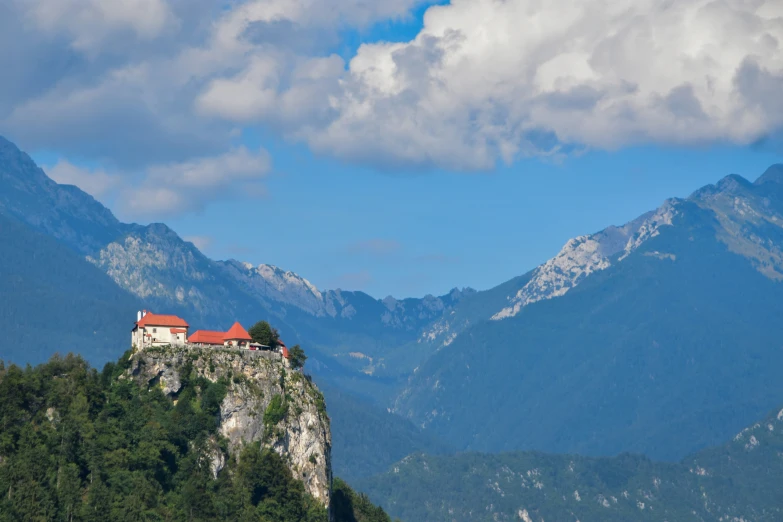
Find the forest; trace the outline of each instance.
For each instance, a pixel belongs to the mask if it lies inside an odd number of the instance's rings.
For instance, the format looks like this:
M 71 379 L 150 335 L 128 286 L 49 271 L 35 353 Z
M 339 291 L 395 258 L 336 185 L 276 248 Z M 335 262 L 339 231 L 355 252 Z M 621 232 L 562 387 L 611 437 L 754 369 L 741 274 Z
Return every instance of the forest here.
M 256 444 L 244 445 L 240 455 L 230 455 L 223 469 L 214 477 L 212 463 L 215 447 L 226 449 L 227 441 L 219 437 L 217 415 L 226 385 L 197 378 L 183 378 L 181 393 L 174 402 L 154 387 L 148 391 L 123 376 L 129 365 L 129 351 L 116 363 L 108 363 L 100 372 L 88 365 L 79 355 L 55 356 L 45 364 L 27 368 L 0 363 L 0 521 L 211 521 L 223 520 L 285 522 L 326 522 L 328 510 L 306 493 L 303 484 L 293 477 L 281 456 Z M 335 479 L 332 506 L 336 522 L 386 522 L 391 520 L 382 509 L 372 505 L 365 496 L 354 492 L 345 482 Z

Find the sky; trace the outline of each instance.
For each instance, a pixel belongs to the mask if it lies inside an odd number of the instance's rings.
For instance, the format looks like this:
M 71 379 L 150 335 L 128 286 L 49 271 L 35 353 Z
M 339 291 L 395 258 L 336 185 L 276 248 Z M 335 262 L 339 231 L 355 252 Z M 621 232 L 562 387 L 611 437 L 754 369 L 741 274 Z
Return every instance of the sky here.
M 211 257 L 272 264 L 299 273 L 320 288 L 361 289 L 376 297 L 442 294 L 454 287 L 489 288 L 528 271 L 555 254 L 569 238 L 622 223 L 733 172 L 752 180 L 783 157 L 783 3 L 776 0 L 450 0 L 329 0 L 10 0 L 0 4 L 0 133 L 23 148 L 58 182 L 75 184 L 112 209 L 121 220 L 143 223 L 164 222 Z

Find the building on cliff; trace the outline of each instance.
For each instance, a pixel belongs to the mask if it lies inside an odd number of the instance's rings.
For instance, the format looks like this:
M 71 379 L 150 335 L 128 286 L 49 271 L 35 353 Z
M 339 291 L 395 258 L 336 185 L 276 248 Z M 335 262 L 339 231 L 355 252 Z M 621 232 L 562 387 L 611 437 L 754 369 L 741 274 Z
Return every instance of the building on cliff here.
M 184 319 L 174 315 L 161 315 L 145 310 L 137 313 L 137 320 L 132 331 L 132 345 L 138 348 L 143 348 L 151 346 L 161 346 L 166 345 L 179 346 L 183 345 L 187 342 L 189 325 Z
M 278 339 L 277 342 L 278 350 L 284 359 L 289 359 L 289 352 L 287 348 L 287 347 L 283 341 Z
M 193 344 L 215 346 L 224 346 L 246 348 L 251 344 L 252 338 L 239 322 L 235 322 L 233 326 L 226 332 L 199 330 L 193 333 L 188 339 L 188 343 Z

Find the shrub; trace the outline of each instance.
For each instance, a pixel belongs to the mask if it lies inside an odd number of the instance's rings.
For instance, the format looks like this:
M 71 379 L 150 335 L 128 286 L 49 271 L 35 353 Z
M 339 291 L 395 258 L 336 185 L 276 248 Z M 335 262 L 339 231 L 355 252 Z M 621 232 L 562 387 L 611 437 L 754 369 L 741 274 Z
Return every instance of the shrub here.
M 294 345 L 289 351 L 289 361 L 292 369 L 298 369 L 303 367 L 307 358 L 303 349 L 298 345 Z
M 264 425 L 268 428 L 274 427 L 285 418 L 288 408 L 287 400 L 281 395 L 277 394 L 272 397 L 269 405 L 268 405 L 264 414 Z

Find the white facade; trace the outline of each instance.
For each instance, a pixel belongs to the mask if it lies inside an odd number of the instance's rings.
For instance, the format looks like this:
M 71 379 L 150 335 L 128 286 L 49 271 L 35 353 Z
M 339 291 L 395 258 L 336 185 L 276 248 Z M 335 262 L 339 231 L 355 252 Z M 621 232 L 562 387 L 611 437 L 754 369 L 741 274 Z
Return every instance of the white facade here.
M 143 327 L 135 327 L 132 333 L 132 344 L 139 348 L 151 346 L 176 345 L 185 345 L 187 338 L 187 328 L 152 325 L 148 325 Z
M 132 345 L 140 349 L 151 346 L 182 345 L 186 344 L 188 337 L 188 326 L 180 318 L 173 317 L 183 324 L 182 326 L 171 326 L 173 316 L 158 316 L 145 312 L 138 312 L 137 322 L 132 331 Z M 145 321 L 141 320 L 146 317 Z

